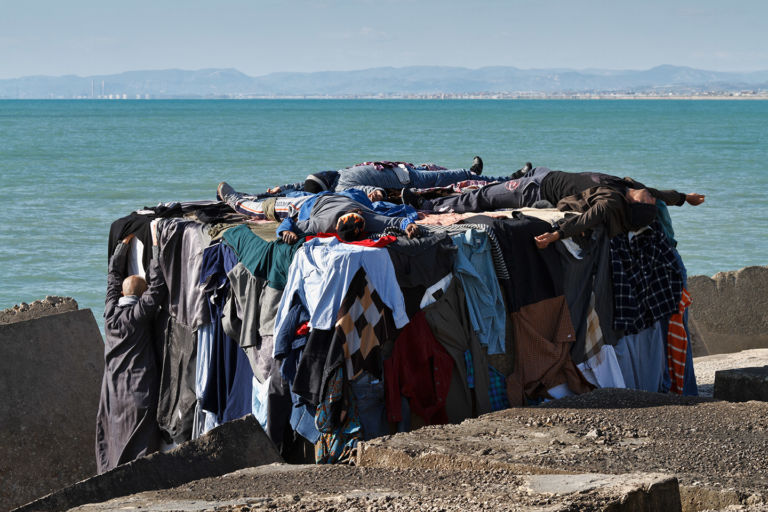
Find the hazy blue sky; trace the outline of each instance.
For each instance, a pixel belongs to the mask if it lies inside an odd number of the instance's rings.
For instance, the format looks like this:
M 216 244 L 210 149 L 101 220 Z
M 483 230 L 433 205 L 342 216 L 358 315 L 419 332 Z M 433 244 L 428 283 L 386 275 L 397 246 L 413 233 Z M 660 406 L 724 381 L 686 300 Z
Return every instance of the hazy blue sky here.
M 0 78 L 34 75 L 94 75 L 146 69 L 231 67 L 253 76 L 279 71 L 351 70 L 382 66 L 435 65 L 475 67 L 498 65 L 525 68 L 575 68 L 645 69 L 665 63 L 721 71 L 768 70 L 768 0 L 531 0 L 465 1 L 443 0 L 136 0 L 129 2 L 78 0 L 0 0 Z

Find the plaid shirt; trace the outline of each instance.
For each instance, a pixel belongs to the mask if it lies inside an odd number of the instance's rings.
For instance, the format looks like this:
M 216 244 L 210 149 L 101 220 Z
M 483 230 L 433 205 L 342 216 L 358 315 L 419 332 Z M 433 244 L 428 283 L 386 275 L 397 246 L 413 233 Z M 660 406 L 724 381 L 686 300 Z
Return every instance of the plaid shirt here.
M 624 234 L 619 235 L 611 239 L 610 246 L 614 296 L 614 328 L 629 334 L 636 333 L 652 325 L 655 321 L 667 318 L 677 310 L 683 287 L 683 277 L 678 265 L 674 249 L 658 224 L 654 222 L 648 229 L 631 238 Z
M 489 365 L 489 392 L 491 411 L 496 411 L 510 408 L 510 404 L 506 388 L 506 377 L 500 372 Z

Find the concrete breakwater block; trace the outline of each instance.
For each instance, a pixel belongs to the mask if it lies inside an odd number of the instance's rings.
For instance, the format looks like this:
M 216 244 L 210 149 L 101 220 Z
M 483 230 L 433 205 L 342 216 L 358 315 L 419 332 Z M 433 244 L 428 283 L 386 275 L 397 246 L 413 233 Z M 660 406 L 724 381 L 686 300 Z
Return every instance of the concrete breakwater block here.
M 744 402 L 752 400 L 763 401 L 768 402 L 768 366 L 764 366 L 717 371 L 715 374 L 714 393 L 713 394 L 715 398 L 732 402 Z
M 48 495 L 17 509 L 16 512 L 49 511 L 66 510 L 83 504 L 99 502 L 144 491 L 169 488 L 199 479 L 223 475 L 243 468 L 283 461 L 278 451 L 254 417 L 250 415 L 217 427 L 198 439 L 187 442 L 166 453 L 157 453 L 141 458 Z
M 200 480 L 175 489 L 139 494 L 75 508 L 72 512 L 102 512 L 116 510 L 150 510 L 154 512 L 255 511 L 278 510 L 282 511 L 333 510 L 440 510 L 448 512 L 475 510 L 550 512 L 557 510 L 598 510 L 618 512 L 681 511 L 677 480 L 672 476 L 655 473 L 635 473 L 623 475 L 588 474 L 560 475 L 522 475 L 507 471 L 441 471 L 409 469 L 361 468 L 339 465 L 302 466 L 274 464 L 241 470 L 218 478 Z
M 96 417 L 103 371 L 103 341 L 92 312 L 88 309 L 51 313 L 56 308 L 31 308 L 39 316 L 0 325 L 0 438 L 0 510 L 7 510 L 94 474 L 96 470 L 94 446 Z
M 768 266 L 749 266 L 736 271 L 720 272 L 711 277 L 698 275 L 689 277 L 687 286 L 693 300 L 689 310 L 693 339 L 694 356 L 739 352 L 743 350 L 762 348 L 768 348 L 768 272 Z M 696 346 L 703 343 L 703 347 Z
M 595 474 L 561 475 L 533 475 L 525 477 L 522 488 L 532 493 L 560 496 L 594 494 L 596 502 L 601 504 L 604 510 L 628 512 L 653 511 L 681 511 L 682 507 L 678 482 L 674 476 L 660 473 L 632 473 L 619 475 Z

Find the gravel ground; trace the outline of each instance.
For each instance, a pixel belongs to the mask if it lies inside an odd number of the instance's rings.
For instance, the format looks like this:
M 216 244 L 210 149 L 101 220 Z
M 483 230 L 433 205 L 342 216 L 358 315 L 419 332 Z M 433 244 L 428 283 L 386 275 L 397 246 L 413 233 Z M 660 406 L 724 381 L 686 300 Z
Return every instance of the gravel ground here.
M 120 509 L 199 511 L 204 510 L 249 512 L 259 510 L 349 511 L 388 510 L 603 510 L 610 496 L 592 492 L 548 496 L 525 491 L 525 473 L 671 473 L 679 479 L 684 510 L 746 510 L 753 512 L 768 510 L 768 402 L 728 403 L 704 397 L 683 397 L 625 390 L 607 389 L 554 401 L 536 408 L 513 408 L 455 425 L 426 427 L 413 432 L 373 440 L 371 447 L 398 454 L 401 459 L 380 460 L 382 467 L 320 466 L 267 466 L 244 470 L 224 477 L 200 480 L 172 489 L 141 494 L 75 509 L 81 512 Z M 695 359 L 695 363 L 702 394 L 710 396 L 716 370 L 768 364 L 768 348 Z

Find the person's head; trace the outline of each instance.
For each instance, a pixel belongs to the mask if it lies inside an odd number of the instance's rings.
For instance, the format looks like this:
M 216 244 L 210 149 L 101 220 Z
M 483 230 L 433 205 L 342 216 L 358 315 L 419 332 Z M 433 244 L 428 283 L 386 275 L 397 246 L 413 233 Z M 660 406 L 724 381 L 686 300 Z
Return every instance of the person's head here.
M 384 191 L 381 189 L 376 189 L 366 195 L 367 196 L 371 202 L 383 201 L 385 198 Z
M 651 195 L 650 191 L 646 188 L 633 189 L 628 187 L 626 195 L 628 202 L 633 203 L 638 203 L 654 205 L 656 204 L 656 199 Z
M 304 183 L 304 191 L 315 194 L 321 192 L 330 190 L 331 184 L 329 181 L 329 172 L 322 172 L 308 175 Z
M 351 212 L 340 216 L 336 224 L 336 232 L 341 239 L 345 241 L 353 241 L 358 239 L 365 232 L 365 220 L 359 213 Z
M 650 224 L 655 220 L 657 213 L 657 208 L 655 204 L 651 204 L 639 202 L 629 203 L 628 215 L 627 218 L 628 224 L 633 231 L 637 230 Z
M 147 289 L 147 283 L 144 278 L 138 275 L 131 275 L 123 280 L 122 287 L 122 294 L 125 296 L 135 295 L 140 297 Z

